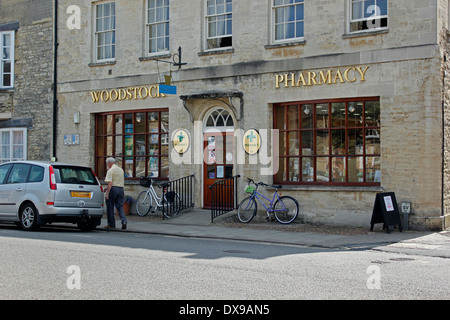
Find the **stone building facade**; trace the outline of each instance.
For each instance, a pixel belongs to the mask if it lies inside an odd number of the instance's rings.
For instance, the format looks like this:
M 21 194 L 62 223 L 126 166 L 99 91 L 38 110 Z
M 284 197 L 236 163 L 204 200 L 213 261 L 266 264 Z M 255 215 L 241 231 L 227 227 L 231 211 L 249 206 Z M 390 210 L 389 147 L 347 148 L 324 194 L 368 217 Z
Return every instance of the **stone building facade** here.
M 410 229 L 441 229 L 448 225 L 449 180 L 448 151 L 448 45 L 449 13 L 448 0 L 411 1 L 395 0 L 363 1 L 350 0 L 302 1 L 267 0 L 263 1 L 199 0 L 85 1 L 76 5 L 79 10 L 68 11 L 71 1 L 61 0 L 59 10 L 59 68 L 58 160 L 76 162 L 93 166 L 101 179 L 105 175 L 104 159 L 114 155 L 127 174 L 127 193 L 135 195 L 143 189 L 138 186 L 139 176 L 147 175 L 160 179 L 173 179 L 195 174 L 195 206 L 208 207 L 208 186 L 219 179 L 241 175 L 239 190 L 244 188 L 247 177 L 270 184 L 283 184 L 282 193 L 296 197 L 301 205 L 300 219 L 312 222 L 365 226 L 369 225 L 376 193 L 395 192 L 397 200 L 411 203 Z M 180 154 L 172 147 L 180 132 L 189 134 L 189 147 Z M 248 140 L 260 136 L 259 152 L 254 153 L 244 147 Z M 177 89 L 176 94 L 163 94 L 161 87 L 167 77 Z M 79 18 L 79 27 L 68 28 L 67 22 Z M 187 63 L 181 66 L 169 62 Z
M 32 1 L 20 1 L 6 0 L 0 2 L 0 45 L 2 53 L 0 71 L 1 80 L 0 85 L 0 123 L 1 145 L 0 162 L 15 160 L 50 160 L 52 156 L 53 126 L 53 92 L 52 88 L 53 80 L 53 38 L 54 34 L 53 21 L 53 1 L 48 0 Z

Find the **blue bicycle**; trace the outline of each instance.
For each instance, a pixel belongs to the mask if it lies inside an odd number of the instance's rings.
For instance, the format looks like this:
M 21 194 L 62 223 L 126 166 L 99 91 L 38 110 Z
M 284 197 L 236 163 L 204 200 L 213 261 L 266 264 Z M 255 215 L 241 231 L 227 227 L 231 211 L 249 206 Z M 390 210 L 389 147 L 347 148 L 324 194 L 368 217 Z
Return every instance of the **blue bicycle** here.
M 244 191 L 247 193 L 251 193 L 251 196 L 247 197 L 241 201 L 238 207 L 238 217 L 241 222 L 246 223 L 250 222 L 253 219 L 257 212 L 257 203 L 255 199 L 256 197 L 266 210 L 268 217 L 266 218 L 270 219 L 270 214 L 273 214 L 278 222 L 284 224 L 288 224 L 292 222 L 297 218 L 299 210 L 299 205 L 296 199 L 290 196 L 284 196 L 280 197 L 277 191 L 282 186 L 276 185 L 271 186 L 276 189 L 271 200 L 258 192 L 258 186 L 268 187 L 270 186 L 262 182 L 255 183 L 254 180 L 247 178 L 248 184 Z M 269 207 L 266 206 L 261 199 L 261 197 L 270 202 Z

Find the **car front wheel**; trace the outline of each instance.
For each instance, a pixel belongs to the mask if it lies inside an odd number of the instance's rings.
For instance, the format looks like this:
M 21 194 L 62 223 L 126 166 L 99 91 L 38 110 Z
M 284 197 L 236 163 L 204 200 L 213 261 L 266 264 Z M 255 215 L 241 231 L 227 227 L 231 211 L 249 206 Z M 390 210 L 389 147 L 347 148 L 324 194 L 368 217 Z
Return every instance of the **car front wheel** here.
M 36 208 L 33 204 L 29 203 L 23 206 L 20 211 L 20 227 L 24 230 L 29 231 L 37 229 L 39 225 L 38 222 L 38 216 L 39 216 L 38 212 Z

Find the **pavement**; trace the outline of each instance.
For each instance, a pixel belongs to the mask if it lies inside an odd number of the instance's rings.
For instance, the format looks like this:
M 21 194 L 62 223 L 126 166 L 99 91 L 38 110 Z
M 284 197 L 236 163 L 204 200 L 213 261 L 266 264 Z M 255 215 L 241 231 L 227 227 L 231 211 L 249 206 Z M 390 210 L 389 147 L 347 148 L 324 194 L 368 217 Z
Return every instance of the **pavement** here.
M 404 248 L 412 247 L 419 248 L 430 248 L 441 249 L 439 255 L 446 258 L 450 258 L 450 231 L 435 232 L 419 231 L 403 231 L 393 230 L 388 234 L 382 230 L 381 225 L 375 227 L 373 232 L 369 232 L 370 226 L 368 222 L 368 233 L 360 235 L 350 235 L 328 234 L 312 232 L 298 232 L 267 229 L 255 229 L 248 225 L 233 227 L 220 222 L 221 218 L 216 218 L 212 224 L 209 210 L 192 209 L 181 212 L 178 216 L 171 219 L 162 220 L 161 216 L 144 218 L 133 216 L 129 217 L 126 231 L 122 230 L 120 220 L 116 217 L 116 228 L 113 232 L 131 232 L 183 237 L 226 240 L 249 241 L 276 244 L 342 249 L 368 249 L 382 246 Z M 97 228 L 102 230 L 107 221 L 103 218 L 102 225 Z

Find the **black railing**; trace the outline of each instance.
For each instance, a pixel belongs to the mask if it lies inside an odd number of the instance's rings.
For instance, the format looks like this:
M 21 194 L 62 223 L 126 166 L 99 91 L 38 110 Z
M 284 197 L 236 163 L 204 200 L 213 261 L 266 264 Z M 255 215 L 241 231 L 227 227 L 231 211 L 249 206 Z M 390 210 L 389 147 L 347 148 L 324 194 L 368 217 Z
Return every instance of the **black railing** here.
M 209 186 L 211 194 L 211 223 L 217 217 L 226 213 L 232 211 L 237 208 L 238 202 L 238 195 L 237 188 L 239 175 L 219 181 Z
M 163 206 L 162 211 L 163 221 L 165 218 L 165 214 L 170 213 L 167 215 L 172 216 L 178 212 L 184 210 L 188 208 L 194 207 L 194 199 L 193 195 L 194 191 L 194 175 L 190 175 L 179 179 L 167 182 L 161 183 L 165 193 L 168 197 L 178 195 L 180 199 L 167 199 L 172 202 L 177 202 L 177 205 L 167 206 Z M 172 211 L 178 211 L 176 212 L 166 212 L 167 210 Z

